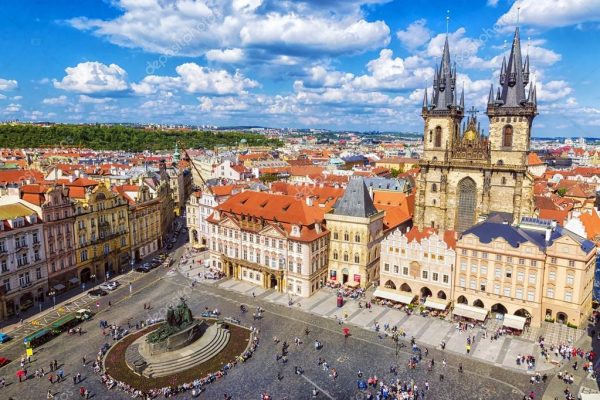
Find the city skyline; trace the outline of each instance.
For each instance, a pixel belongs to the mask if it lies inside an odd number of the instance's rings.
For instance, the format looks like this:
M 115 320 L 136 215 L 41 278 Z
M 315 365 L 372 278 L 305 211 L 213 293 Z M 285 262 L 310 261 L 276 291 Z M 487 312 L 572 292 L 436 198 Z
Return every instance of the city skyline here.
M 50 4 L 12 2 L 5 5 L 0 32 L 5 39 L 5 55 L 0 62 L 0 120 L 18 120 L 69 122 L 127 122 L 208 125 L 249 125 L 367 131 L 371 130 L 422 132 L 420 112 L 424 86 L 431 88 L 434 70 L 439 61 L 444 40 L 448 34 L 452 61 L 457 63 L 457 86 L 464 86 L 466 107 L 484 111 L 491 82 L 497 87 L 502 55 L 507 55 L 518 18 L 524 54 L 530 54 L 532 79 L 536 84 L 540 115 L 533 124 L 532 137 L 594 137 L 600 122 L 600 112 L 594 102 L 593 77 L 597 62 L 592 55 L 599 45 L 593 41 L 600 17 L 598 1 L 561 1 L 553 7 L 527 0 L 512 2 L 493 0 L 475 3 L 459 2 L 447 12 L 448 5 L 438 1 L 415 5 L 395 1 L 375 0 L 282 3 L 266 0 L 235 0 L 231 4 L 181 0 L 167 2 L 114 0 L 75 4 L 61 1 Z

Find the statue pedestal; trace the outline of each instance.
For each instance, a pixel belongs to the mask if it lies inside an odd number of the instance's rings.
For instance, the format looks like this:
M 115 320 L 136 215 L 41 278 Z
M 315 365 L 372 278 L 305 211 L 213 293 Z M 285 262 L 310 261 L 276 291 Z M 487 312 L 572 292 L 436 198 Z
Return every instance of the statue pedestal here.
M 203 319 L 199 321 L 196 321 L 190 326 L 179 332 L 174 333 L 163 341 L 156 343 L 151 343 L 145 342 L 140 345 L 139 351 L 141 355 L 148 357 L 180 349 L 189 345 L 201 337 L 209 326 Z

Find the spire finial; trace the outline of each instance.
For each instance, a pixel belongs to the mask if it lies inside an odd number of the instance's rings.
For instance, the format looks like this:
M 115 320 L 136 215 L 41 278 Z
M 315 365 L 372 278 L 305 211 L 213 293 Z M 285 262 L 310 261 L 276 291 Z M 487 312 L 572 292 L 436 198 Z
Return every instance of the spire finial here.
M 517 19 L 516 24 L 517 28 L 519 27 L 520 11 L 520 4 L 517 8 Z
M 529 56 L 529 53 L 531 41 L 531 37 L 529 36 L 528 35 L 527 44 L 527 56 Z
M 447 10 L 446 23 L 446 33 L 447 37 L 449 33 L 449 28 L 450 14 L 450 10 Z

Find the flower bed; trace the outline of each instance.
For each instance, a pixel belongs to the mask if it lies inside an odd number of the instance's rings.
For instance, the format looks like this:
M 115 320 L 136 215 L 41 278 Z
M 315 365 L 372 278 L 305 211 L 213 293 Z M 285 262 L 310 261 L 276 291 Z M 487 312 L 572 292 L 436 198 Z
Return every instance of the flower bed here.
M 169 376 L 150 378 L 138 375 L 128 367 L 124 355 L 127 348 L 136 340 L 142 336 L 158 328 L 161 324 L 157 324 L 128 336 L 112 347 L 107 354 L 105 360 L 105 373 L 117 381 L 123 382 L 138 390 L 145 391 L 167 387 L 173 387 L 188 383 L 219 371 L 228 363 L 235 363 L 237 358 L 246 350 L 250 339 L 250 332 L 246 329 L 235 325 L 229 324 L 230 339 L 226 347 L 214 357 L 203 363 Z

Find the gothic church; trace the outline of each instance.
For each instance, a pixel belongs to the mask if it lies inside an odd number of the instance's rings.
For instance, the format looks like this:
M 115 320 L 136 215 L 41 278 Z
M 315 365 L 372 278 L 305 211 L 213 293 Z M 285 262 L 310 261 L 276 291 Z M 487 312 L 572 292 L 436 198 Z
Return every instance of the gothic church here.
M 536 89 L 532 83 L 526 91 L 529 80 L 529 56 L 522 60 L 519 32 L 516 28 L 508 61 L 504 58 L 500 73 L 500 83 L 496 93 L 491 85 L 486 112 L 489 119 L 489 136 L 483 136 L 474 110 L 465 122 L 464 90 L 457 100 L 456 73 L 456 64 L 452 65 L 447 36 L 444 46 L 440 68 L 436 68 L 431 101 L 426 88 L 422 108 L 424 123 L 424 151 L 420 163 L 420 174 L 417 181 L 417 197 L 414 222 L 421 228 L 432 226 L 441 230 L 452 229 L 462 232 L 487 215 L 498 212 L 515 221 L 519 221 L 522 216 L 532 215 L 533 205 L 533 177 L 527 173 L 526 159 L 530 146 L 531 125 L 537 113 Z

